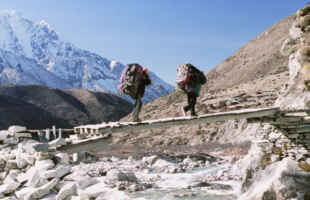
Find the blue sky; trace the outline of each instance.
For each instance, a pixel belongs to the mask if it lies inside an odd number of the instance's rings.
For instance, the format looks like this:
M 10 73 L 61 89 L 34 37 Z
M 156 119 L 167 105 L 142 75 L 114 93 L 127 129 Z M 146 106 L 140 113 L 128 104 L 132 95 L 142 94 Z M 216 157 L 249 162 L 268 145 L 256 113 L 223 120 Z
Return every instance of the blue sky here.
M 113 0 L 1 0 L 0 10 L 6 9 L 20 11 L 25 17 L 34 21 L 45 20 L 55 29 L 62 39 L 73 43 L 78 47 L 89 50 L 109 59 L 113 59 L 125 63 L 138 62 L 151 70 L 170 83 L 174 84 L 176 68 L 179 64 L 190 62 L 207 73 L 249 41 L 277 22 L 294 13 L 300 8 L 304 7 L 308 1 L 304 0 L 262 0 L 258 1 L 242 0 Z

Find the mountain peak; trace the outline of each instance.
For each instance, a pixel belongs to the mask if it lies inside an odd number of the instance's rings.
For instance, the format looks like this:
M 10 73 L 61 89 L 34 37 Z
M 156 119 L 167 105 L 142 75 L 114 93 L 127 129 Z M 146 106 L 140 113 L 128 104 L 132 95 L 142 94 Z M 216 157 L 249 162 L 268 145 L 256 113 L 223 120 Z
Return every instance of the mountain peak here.
M 1 12 L 0 10 L 0 15 L 3 16 L 14 16 L 18 14 L 19 15 L 17 11 L 15 10 L 2 10 Z
M 24 18 L 21 12 L 14 10 L 1 10 L 0 13 L 0 17 L 2 17 L 12 19 L 22 19 Z
M 44 20 L 41 20 L 38 24 L 42 27 L 48 27 L 46 28 L 51 29 L 50 25 L 48 24 L 49 23 Z
M 58 89 L 79 88 L 96 91 L 106 91 L 110 93 L 118 94 L 117 87 L 121 73 L 125 66 L 116 60 L 111 61 L 94 53 L 78 48 L 72 43 L 61 40 L 56 32 L 51 27 L 47 21 L 43 20 L 35 23 L 23 17 L 17 12 L 13 10 L 6 10 L 1 12 L 3 17 L 3 23 L 0 23 L 0 48 L 8 52 L 4 57 L 0 57 L 6 64 L 2 66 L 0 65 L 0 77 L 4 77 L 0 81 L 6 82 L 5 77 L 11 76 L 11 81 L 15 84 L 40 84 L 60 88 Z M 148 87 L 145 97 L 145 101 L 150 101 L 162 96 L 169 94 L 174 88 L 163 81 L 154 74 L 151 74 L 154 80 L 152 86 Z M 9 66 L 11 70 L 3 70 Z M 15 72 L 12 76 L 12 71 Z M 65 87 L 59 86 L 64 85 Z

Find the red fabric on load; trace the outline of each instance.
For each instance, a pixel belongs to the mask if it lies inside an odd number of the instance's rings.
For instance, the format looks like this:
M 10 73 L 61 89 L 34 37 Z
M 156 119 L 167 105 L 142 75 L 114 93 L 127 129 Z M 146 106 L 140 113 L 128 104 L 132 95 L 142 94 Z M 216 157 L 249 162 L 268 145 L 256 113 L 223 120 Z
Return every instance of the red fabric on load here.
M 186 78 L 183 82 L 183 83 L 185 86 L 188 82 L 190 78 L 191 69 L 189 67 L 188 74 L 187 72 Z

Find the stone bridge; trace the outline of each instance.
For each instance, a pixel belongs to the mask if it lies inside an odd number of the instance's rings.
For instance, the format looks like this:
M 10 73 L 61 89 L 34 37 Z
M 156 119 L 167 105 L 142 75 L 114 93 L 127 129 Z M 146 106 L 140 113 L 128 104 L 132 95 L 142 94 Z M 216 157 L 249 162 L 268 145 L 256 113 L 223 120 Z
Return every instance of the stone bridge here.
M 310 142 L 307 141 L 310 139 L 310 121 L 309 110 L 282 110 L 278 107 L 249 109 L 227 112 L 224 112 L 202 115 L 195 117 L 187 117 L 169 118 L 137 122 L 114 122 L 91 125 L 86 125 L 74 127 L 74 131 L 78 136 L 82 140 L 78 140 L 72 144 L 60 147 L 57 149 L 69 152 L 87 151 L 98 144 L 104 145 L 111 143 L 108 136 L 111 134 L 117 132 L 139 131 L 145 129 L 184 125 L 192 125 L 196 124 L 217 122 L 222 121 L 246 119 L 248 123 L 268 123 L 282 130 L 284 134 L 296 144 L 301 142 L 301 145 L 305 146 L 306 148 L 310 146 Z

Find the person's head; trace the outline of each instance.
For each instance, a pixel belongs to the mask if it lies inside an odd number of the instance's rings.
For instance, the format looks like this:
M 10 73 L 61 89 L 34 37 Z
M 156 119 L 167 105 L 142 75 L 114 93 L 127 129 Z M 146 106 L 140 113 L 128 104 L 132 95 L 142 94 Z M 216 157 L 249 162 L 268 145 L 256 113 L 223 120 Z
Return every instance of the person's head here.
M 142 69 L 144 75 L 148 80 L 149 78 L 150 83 L 149 84 L 153 83 L 152 82 L 150 78 L 149 71 L 147 68 L 143 67 L 143 71 Z
M 149 75 L 149 72 L 147 68 L 143 67 L 143 73 L 144 73 L 148 75 Z

